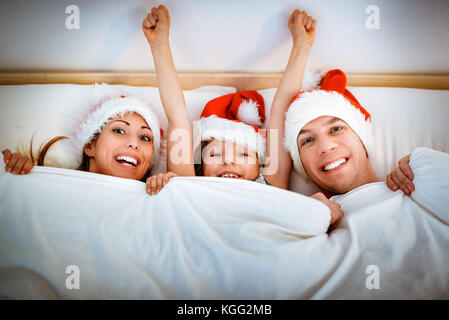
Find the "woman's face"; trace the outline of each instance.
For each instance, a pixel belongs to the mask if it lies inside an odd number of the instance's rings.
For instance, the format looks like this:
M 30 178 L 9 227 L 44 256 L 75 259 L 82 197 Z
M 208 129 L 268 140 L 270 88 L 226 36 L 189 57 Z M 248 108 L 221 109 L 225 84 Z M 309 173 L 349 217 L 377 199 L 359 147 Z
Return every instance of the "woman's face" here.
M 131 179 L 140 180 L 143 178 L 149 168 L 153 154 L 153 134 L 143 117 L 135 113 L 129 113 L 123 116 L 113 118 L 105 125 L 95 141 L 90 142 L 84 147 L 84 151 L 90 158 L 89 171 L 102 174 Z
M 257 157 L 257 153 L 241 145 L 214 139 L 203 149 L 203 172 L 204 176 L 232 178 L 251 180 L 254 180 L 258 177 L 259 173 L 260 164 Z

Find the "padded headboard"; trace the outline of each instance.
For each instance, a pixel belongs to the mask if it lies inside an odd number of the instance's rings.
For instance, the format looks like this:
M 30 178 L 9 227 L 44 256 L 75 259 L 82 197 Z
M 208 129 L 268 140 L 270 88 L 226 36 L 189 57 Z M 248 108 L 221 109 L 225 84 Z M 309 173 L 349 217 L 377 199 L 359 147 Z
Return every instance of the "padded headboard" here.
M 157 87 L 156 73 L 152 72 L 13 72 L 11 73 L 0 73 L 0 85 L 41 84 L 89 84 L 105 82 L 111 84 L 119 84 L 135 86 L 146 86 Z M 204 72 L 180 72 L 179 77 L 183 89 L 188 90 L 207 85 L 230 86 L 237 88 L 238 91 L 245 90 L 257 90 L 277 87 L 281 77 L 281 73 Z M 366 73 L 352 74 L 347 74 L 348 80 L 348 86 L 365 87 L 398 87 L 428 89 L 449 90 L 449 74 L 374 74 Z

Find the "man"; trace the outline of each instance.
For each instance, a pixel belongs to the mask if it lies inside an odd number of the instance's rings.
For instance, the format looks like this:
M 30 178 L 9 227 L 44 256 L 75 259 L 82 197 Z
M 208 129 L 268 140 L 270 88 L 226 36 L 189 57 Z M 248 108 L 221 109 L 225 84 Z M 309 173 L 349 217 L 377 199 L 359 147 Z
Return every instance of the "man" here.
M 331 70 L 323 77 L 321 86 L 319 90 L 301 92 L 293 99 L 286 114 L 284 144 L 291 156 L 295 170 L 304 178 L 312 180 L 330 200 L 338 202 L 340 196 L 361 187 L 378 181 L 369 157 L 373 154 L 374 138 L 371 125 L 371 116 L 359 103 L 355 97 L 346 89 L 346 75 L 340 70 Z M 405 195 L 410 195 L 415 192 L 414 175 L 410 164 L 413 153 L 401 159 L 398 166 L 387 177 L 386 186 L 390 189 L 380 190 L 379 197 L 383 194 L 387 196 L 389 192 L 401 189 Z M 441 168 L 436 166 L 428 166 L 426 175 L 421 175 L 427 190 L 437 189 L 438 184 L 444 189 L 447 187 L 442 178 L 449 169 L 444 164 Z M 413 158 L 428 158 L 430 162 L 448 158 L 449 154 L 438 152 L 430 149 L 424 150 L 420 149 Z M 438 196 L 432 196 L 422 201 L 437 201 L 439 207 Z M 427 185 L 428 181 L 437 171 L 438 175 L 433 182 Z M 444 216 L 443 221 L 447 218 L 446 210 L 435 214 Z M 421 172 L 426 172 L 416 163 L 414 170 L 419 168 Z M 435 180 L 442 180 L 440 184 Z M 428 163 L 422 162 L 426 167 Z
M 286 115 L 285 130 L 285 147 L 290 152 L 295 169 L 303 178 L 310 179 L 319 187 L 328 198 L 334 195 L 346 193 L 365 184 L 378 181 L 370 160 L 370 155 L 373 149 L 373 134 L 371 128 L 371 116 L 358 102 L 355 98 L 346 88 L 346 75 L 340 70 L 331 70 L 324 76 L 320 90 L 302 92 L 294 98 Z
M 314 182 L 330 200 L 340 204 L 345 216 L 341 221 L 340 226 L 333 234 L 332 243 L 338 243 L 338 248 L 343 248 L 340 259 L 333 270 L 334 282 L 315 294 L 314 298 L 356 297 L 362 299 L 447 298 L 449 294 L 449 274 L 446 267 L 449 262 L 448 240 L 449 228 L 449 197 L 449 154 L 426 148 L 419 148 L 399 161 L 399 166 L 387 178 L 386 184 L 377 180 L 371 161 L 374 137 L 371 128 L 371 116 L 346 88 L 346 77 L 341 70 L 331 70 L 324 76 L 320 90 L 300 92 L 293 100 L 286 114 L 284 145 L 292 157 L 294 168 L 301 176 Z M 376 288 L 382 290 L 369 290 L 375 286 L 367 283 L 364 291 L 361 276 L 368 266 L 376 268 L 381 276 Z M 405 193 L 395 192 L 400 188 Z M 328 253 L 335 252 L 333 247 Z M 354 289 L 349 288 L 354 284 Z

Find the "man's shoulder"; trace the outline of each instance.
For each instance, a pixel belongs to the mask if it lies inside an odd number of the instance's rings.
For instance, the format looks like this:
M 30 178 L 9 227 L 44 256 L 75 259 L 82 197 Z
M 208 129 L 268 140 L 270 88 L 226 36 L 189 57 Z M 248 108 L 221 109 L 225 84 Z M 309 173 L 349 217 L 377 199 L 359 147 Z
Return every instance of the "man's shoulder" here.
M 385 182 L 371 182 L 358 187 L 344 194 L 335 195 L 330 198 L 330 200 L 342 204 L 353 204 L 359 207 L 373 204 L 380 201 L 385 198 L 391 196 L 392 192 L 387 186 Z

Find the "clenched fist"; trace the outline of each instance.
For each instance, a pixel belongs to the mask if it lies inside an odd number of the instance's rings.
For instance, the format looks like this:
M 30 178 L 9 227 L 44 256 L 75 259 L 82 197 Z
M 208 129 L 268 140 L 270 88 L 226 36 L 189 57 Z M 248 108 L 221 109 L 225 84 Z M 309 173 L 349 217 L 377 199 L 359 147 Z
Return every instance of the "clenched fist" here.
M 288 26 L 291 33 L 294 45 L 311 47 L 313 44 L 315 36 L 316 20 L 310 16 L 309 17 L 305 11 L 299 11 L 297 8 L 290 16 L 288 22 Z
M 150 45 L 166 41 L 168 41 L 169 34 L 170 20 L 170 16 L 167 8 L 163 5 L 159 5 L 158 7 L 153 7 L 150 12 L 143 21 L 142 24 L 143 31 Z

